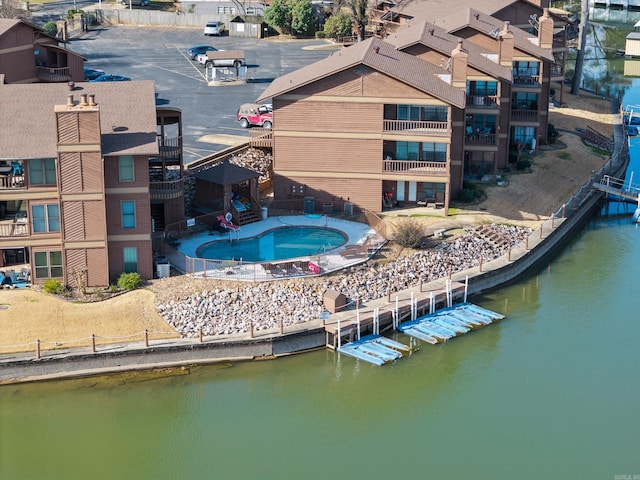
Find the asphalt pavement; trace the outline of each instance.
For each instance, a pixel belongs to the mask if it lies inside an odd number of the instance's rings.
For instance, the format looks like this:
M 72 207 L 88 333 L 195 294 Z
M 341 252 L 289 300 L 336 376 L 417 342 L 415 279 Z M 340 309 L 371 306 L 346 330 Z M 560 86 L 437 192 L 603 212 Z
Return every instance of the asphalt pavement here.
M 236 118 L 238 107 L 243 103 L 254 102 L 274 78 L 327 57 L 338 48 L 323 40 L 306 40 L 250 39 L 229 37 L 227 33 L 219 37 L 205 36 L 201 28 L 151 27 L 137 26 L 94 26 L 90 30 L 72 38 L 69 47 L 87 58 L 86 66 L 129 77 L 135 80 L 155 80 L 158 105 L 180 108 L 183 113 L 183 136 L 185 164 L 225 148 L 234 141 L 234 136 L 248 137 L 248 130 L 241 128 Z M 204 67 L 186 56 L 187 47 L 209 43 L 220 50 L 243 49 L 248 67 L 247 83 L 238 85 L 209 86 L 206 80 Z M 48 5 L 33 13 L 34 24 L 42 26 L 47 17 L 66 11 L 72 2 L 67 0 Z M 86 7 L 86 2 L 77 0 L 77 4 Z

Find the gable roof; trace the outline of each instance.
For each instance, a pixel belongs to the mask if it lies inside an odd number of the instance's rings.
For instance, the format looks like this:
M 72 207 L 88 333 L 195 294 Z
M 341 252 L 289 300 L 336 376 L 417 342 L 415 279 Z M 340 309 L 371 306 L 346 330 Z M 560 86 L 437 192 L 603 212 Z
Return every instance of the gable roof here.
M 434 21 L 434 24 L 440 26 L 448 32 L 453 34 L 467 27 L 471 28 L 479 32 L 491 36 L 491 32 L 497 29 L 499 31 L 503 29 L 507 23 L 473 8 L 470 8 L 465 11 L 455 13 L 443 18 Z M 509 31 L 513 34 L 514 40 L 514 45 L 516 49 L 538 58 L 553 61 L 554 59 L 552 52 L 538 46 L 538 37 L 532 36 L 523 30 L 513 26 L 509 26 Z
M 391 5 L 390 10 L 400 14 L 422 20 L 433 21 L 436 19 L 448 16 L 455 12 L 462 12 L 468 8 L 472 8 L 477 6 L 481 3 L 482 11 L 490 15 L 500 11 L 515 3 L 525 3 L 537 8 L 542 9 L 536 3 L 525 0 L 483 0 L 480 2 L 477 0 L 456 0 L 454 6 L 451 0 L 397 0 L 384 2 Z
M 197 171 L 193 176 L 198 179 L 221 185 L 230 185 L 242 182 L 243 181 L 253 179 L 260 177 L 260 173 L 254 171 L 231 163 L 228 160 L 215 166 Z
M 465 92 L 453 86 L 441 79 L 438 75 L 447 75 L 448 71 L 398 50 L 391 44 L 380 39 L 373 37 L 336 52 L 324 59 L 277 78 L 264 91 L 257 100 L 258 102 L 281 95 L 353 67 L 360 65 L 364 65 L 406 84 L 440 99 L 459 108 L 464 108 L 465 102 Z
M 416 44 L 422 44 L 449 57 L 454 49 L 458 46 L 460 39 L 448 33 L 442 28 L 434 24 L 425 21 L 415 22 L 402 27 L 384 39 L 399 49 L 404 50 Z M 468 64 L 477 69 L 496 78 L 511 82 L 512 78 L 511 69 L 500 65 L 485 56 L 487 52 L 479 46 L 467 40 L 462 46 L 468 53 Z
M 20 24 L 27 26 L 38 32 L 39 36 L 44 36 L 54 40 L 59 43 L 66 43 L 61 39 L 50 35 L 43 28 L 24 20 L 20 19 L 16 19 L 0 18 L 0 36 L 2 36 L 13 28 Z
M 158 155 L 154 81 L 129 81 L 127 82 L 88 82 L 76 83 L 74 91 L 70 92 L 67 83 L 0 84 L 0 157 L 12 159 L 45 158 L 55 157 L 57 153 L 57 130 L 54 106 L 65 105 L 69 94 L 73 94 L 77 103 L 81 94 L 95 94 L 95 100 L 100 110 L 101 146 L 103 155 Z

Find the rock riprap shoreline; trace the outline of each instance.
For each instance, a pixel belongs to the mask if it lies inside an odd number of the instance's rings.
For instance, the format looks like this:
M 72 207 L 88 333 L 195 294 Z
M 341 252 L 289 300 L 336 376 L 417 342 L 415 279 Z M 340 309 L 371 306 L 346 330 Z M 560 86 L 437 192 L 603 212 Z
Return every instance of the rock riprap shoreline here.
M 440 242 L 435 246 L 383 264 L 373 260 L 347 269 L 332 276 L 237 285 L 226 287 L 224 282 L 206 283 L 197 293 L 175 292 L 174 298 L 159 304 L 157 308 L 160 315 L 184 337 L 197 337 L 201 331 L 204 336 L 228 335 L 248 332 L 252 322 L 254 331 L 266 330 L 278 326 L 281 320 L 284 326 L 300 324 L 318 319 L 323 309 L 323 296 L 328 289 L 336 290 L 352 301 L 358 298 L 363 301 L 386 297 L 387 291 L 394 292 L 404 290 L 423 282 L 427 282 L 446 277 L 453 273 L 478 266 L 481 261 L 485 263 L 506 254 L 509 248 L 524 241 L 531 230 L 521 227 L 493 224 L 470 230 L 447 241 Z

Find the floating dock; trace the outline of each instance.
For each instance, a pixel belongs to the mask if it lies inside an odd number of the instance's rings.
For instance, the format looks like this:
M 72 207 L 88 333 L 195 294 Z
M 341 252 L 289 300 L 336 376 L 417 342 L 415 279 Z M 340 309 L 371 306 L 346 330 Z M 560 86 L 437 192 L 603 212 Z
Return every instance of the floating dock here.
M 503 319 L 505 316 L 470 303 L 464 303 L 448 307 L 407 322 L 398 325 L 398 330 L 409 336 L 434 344 L 442 342 L 498 320 Z
M 378 365 L 382 365 L 393 361 L 402 357 L 404 353 L 410 353 L 412 349 L 408 346 L 379 335 L 372 334 L 363 337 L 358 340 L 340 346 L 337 351 L 346 355 Z

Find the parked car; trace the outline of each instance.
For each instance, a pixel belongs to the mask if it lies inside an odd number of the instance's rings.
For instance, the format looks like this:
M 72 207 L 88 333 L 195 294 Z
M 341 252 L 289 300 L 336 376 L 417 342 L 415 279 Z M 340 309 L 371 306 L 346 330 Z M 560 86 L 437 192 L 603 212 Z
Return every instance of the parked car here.
M 207 68 L 214 66 L 219 67 L 231 67 L 236 66 L 236 62 L 240 66 L 247 65 L 244 58 L 237 59 L 239 58 L 220 59 L 214 60 L 213 63 L 209 59 L 206 53 L 201 53 L 203 54 L 198 54 L 196 58 L 198 62 L 203 65 Z M 217 51 L 224 52 L 224 50 L 219 50 Z
M 150 0 L 121 0 L 122 5 L 129 7 L 131 1 L 131 6 L 142 6 L 146 7 L 150 4 Z
M 131 78 L 119 75 L 109 74 L 103 74 L 90 81 L 91 82 L 100 82 L 121 81 L 129 81 L 132 79 Z
M 254 125 L 269 129 L 272 128 L 272 111 L 265 105 L 251 103 L 240 105 L 237 115 L 237 119 L 243 128 L 247 128 Z
M 93 69 L 88 67 L 84 67 L 84 75 L 85 81 L 88 81 L 93 80 L 99 76 L 104 74 L 106 73 L 102 70 L 98 69 Z
M 214 47 L 209 45 L 199 45 L 191 47 L 187 50 L 187 55 L 189 56 L 191 60 L 196 60 L 199 54 L 206 54 L 207 51 L 216 51 L 218 50 Z
M 211 21 L 207 22 L 204 28 L 204 35 L 213 35 L 220 36 L 225 29 L 225 26 L 223 22 L 217 21 Z

